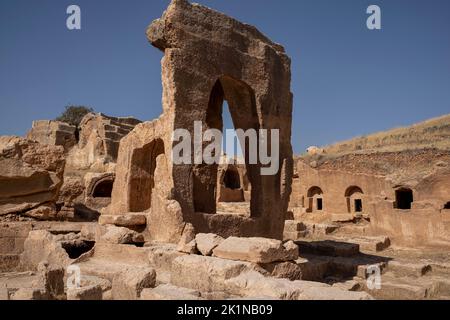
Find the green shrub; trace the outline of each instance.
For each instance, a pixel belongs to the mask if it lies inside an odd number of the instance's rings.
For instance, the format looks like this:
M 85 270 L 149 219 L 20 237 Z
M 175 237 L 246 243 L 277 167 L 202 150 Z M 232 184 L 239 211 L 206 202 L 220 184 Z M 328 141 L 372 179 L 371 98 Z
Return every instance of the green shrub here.
M 55 119 L 57 121 L 65 122 L 67 123 L 78 127 L 81 121 L 85 115 L 94 112 L 92 108 L 84 106 L 66 106 L 65 110 L 60 116 Z

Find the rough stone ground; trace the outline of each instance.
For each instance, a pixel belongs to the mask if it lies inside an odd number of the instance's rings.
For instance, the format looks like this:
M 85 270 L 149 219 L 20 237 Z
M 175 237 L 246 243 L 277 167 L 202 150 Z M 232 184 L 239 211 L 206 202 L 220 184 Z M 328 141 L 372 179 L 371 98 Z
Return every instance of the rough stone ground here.
M 296 238 L 300 249 L 300 259 L 310 272 L 306 277 L 310 280 L 320 281 L 351 290 L 364 290 L 377 299 L 395 300 L 400 299 L 418 300 L 429 299 L 450 299 L 450 252 L 441 248 L 408 248 L 391 246 L 389 238 L 380 236 L 372 237 L 365 235 L 367 223 L 348 223 L 342 224 L 286 221 L 285 238 L 290 239 Z M 371 265 L 379 265 L 381 270 L 381 289 L 369 290 L 367 283 L 367 268 Z
M 206 246 L 205 255 L 198 254 L 187 254 L 177 251 L 177 245 L 164 244 L 153 242 L 145 243 L 143 247 L 135 244 L 121 244 L 113 237 L 102 237 L 116 227 L 122 234 L 123 228 L 111 226 L 107 228 L 93 224 L 89 225 L 48 223 L 47 228 L 32 231 L 25 241 L 25 250 L 21 257 L 27 264 L 9 272 L 0 274 L 0 290 L 2 299 L 19 300 L 67 299 L 72 300 L 92 300 L 179 299 L 223 299 L 254 298 L 295 300 L 300 299 L 370 299 L 368 294 L 351 292 L 344 288 L 338 288 L 327 284 L 301 280 L 301 275 L 294 259 L 298 259 L 298 250 L 294 243 L 253 237 L 251 247 L 260 253 L 254 255 L 250 252 L 244 252 L 233 245 L 247 240 L 236 238 L 226 245 L 227 255 L 231 257 L 235 255 L 237 260 L 208 256 L 222 243 L 227 240 L 211 235 L 196 235 L 200 245 Z M 70 257 L 64 245 L 68 241 L 88 240 L 93 238 L 97 240 L 95 247 L 87 253 L 78 252 L 80 257 Z M 75 289 L 67 287 L 69 272 L 68 267 L 79 266 L 81 278 L 81 287 Z M 55 294 L 52 288 L 60 287 L 64 277 L 64 295 Z M 51 264 L 42 264 L 41 260 L 51 260 Z M 19 270 L 22 267 L 34 269 L 33 271 Z M 57 270 L 66 270 L 66 275 Z M 128 229 L 131 235 L 136 232 Z
M 82 288 L 75 290 L 65 288 L 65 294 L 61 299 L 89 300 L 94 299 L 164 299 L 235 299 L 242 298 L 275 299 L 366 299 L 364 291 L 376 299 L 450 299 L 450 253 L 439 249 L 401 248 L 386 245 L 386 239 L 380 237 L 372 238 L 359 235 L 350 238 L 349 234 L 353 227 L 356 235 L 359 225 L 346 225 L 341 233 L 340 228 L 328 233 L 325 227 L 314 229 L 320 231 L 312 236 L 300 237 L 295 242 L 299 247 L 300 256 L 296 260 L 267 263 L 255 263 L 207 256 L 224 240 L 208 235 L 197 237 L 200 242 L 212 242 L 204 254 L 185 254 L 178 251 L 176 245 L 156 243 L 146 243 L 142 248 L 132 244 L 127 245 L 98 241 L 91 255 L 83 260 L 68 260 L 81 268 Z M 39 271 L 19 270 L 0 274 L 0 298 L 5 299 L 48 299 L 48 292 L 35 286 L 39 278 Z M 52 231 L 55 241 L 64 241 L 69 238 L 76 238 L 77 233 L 85 238 L 96 237 L 89 232 L 96 226 L 76 223 L 39 223 L 39 229 Z M 381 290 L 371 290 L 367 287 L 368 267 L 373 265 L 380 266 L 381 274 Z M 276 245 L 258 247 L 262 250 L 272 250 Z M 287 222 L 288 229 L 293 229 L 292 222 Z

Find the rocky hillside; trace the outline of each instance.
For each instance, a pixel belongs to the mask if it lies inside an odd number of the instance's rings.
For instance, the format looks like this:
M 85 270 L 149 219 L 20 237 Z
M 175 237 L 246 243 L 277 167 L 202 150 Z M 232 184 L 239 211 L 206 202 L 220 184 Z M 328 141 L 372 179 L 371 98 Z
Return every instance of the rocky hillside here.
M 361 137 L 356 138 L 325 147 L 325 152 L 329 155 L 335 154 L 338 155 L 353 153 L 393 152 L 409 150 L 430 149 L 450 150 L 450 114 L 441 117 L 428 120 L 408 127 L 398 128 Z

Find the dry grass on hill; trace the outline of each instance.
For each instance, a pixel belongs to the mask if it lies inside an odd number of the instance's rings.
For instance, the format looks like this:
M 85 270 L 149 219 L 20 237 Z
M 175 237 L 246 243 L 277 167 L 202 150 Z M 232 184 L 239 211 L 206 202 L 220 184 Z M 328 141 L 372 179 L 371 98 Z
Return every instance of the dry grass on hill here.
M 325 150 L 328 155 L 340 155 L 352 153 L 394 152 L 409 150 L 428 149 L 450 150 L 450 114 L 437 118 L 431 119 L 409 127 L 398 128 L 361 137 L 356 138 L 325 147 Z

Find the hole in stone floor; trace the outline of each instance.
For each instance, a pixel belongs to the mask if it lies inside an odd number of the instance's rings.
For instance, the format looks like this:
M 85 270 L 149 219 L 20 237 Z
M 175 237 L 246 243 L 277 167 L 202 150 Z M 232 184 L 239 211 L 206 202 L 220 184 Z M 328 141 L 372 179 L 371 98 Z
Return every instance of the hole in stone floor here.
M 75 241 L 71 241 L 63 242 L 61 244 L 62 246 L 66 251 L 71 259 L 75 259 L 78 258 L 85 253 L 89 252 L 95 245 L 95 241 L 88 241 L 84 240 L 80 241 L 79 240 Z

